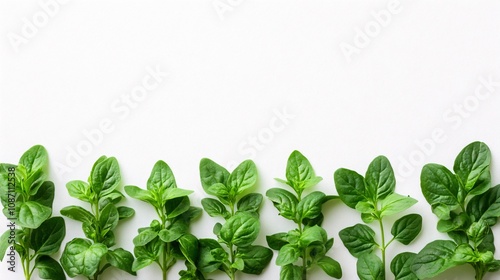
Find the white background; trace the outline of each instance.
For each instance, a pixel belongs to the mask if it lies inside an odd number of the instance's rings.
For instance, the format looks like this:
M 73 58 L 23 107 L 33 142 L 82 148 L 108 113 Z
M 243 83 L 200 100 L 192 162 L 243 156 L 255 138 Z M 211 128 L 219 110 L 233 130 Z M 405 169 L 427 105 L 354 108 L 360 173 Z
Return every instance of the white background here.
M 227 167 L 250 157 L 256 162 L 261 177 L 256 191 L 264 194 L 268 188 L 281 186 L 272 178 L 284 176 L 287 157 L 295 148 L 305 154 L 323 179 L 316 189 L 336 195 L 332 175 L 337 168 L 344 167 L 363 173 L 371 160 L 382 153 L 390 159 L 398 177 L 397 192 L 417 198 L 420 202 L 408 211 L 424 215 L 423 232 L 410 247 L 394 243 L 387 252 L 389 260 L 400 251 L 418 251 L 434 238 L 447 238 L 435 231 L 436 220 L 420 192 L 419 173 L 424 163 L 439 162 L 451 168 L 456 154 L 468 143 L 478 140 L 488 143 L 493 155 L 493 182 L 500 182 L 500 131 L 498 126 L 500 97 L 500 2 L 496 1 L 293 1 L 210 0 L 206 1 L 69 1 L 44 8 L 45 1 L 0 1 L 0 162 L 16 163 L 22 153 L 34 144 L 43 144 L 50 154 L 51 178 L 56 184 L 55 215 L 64 206 L 81 203 L 67 194 L 64 184 L 70 180 L 87 178 L 93 163 L 100 155 L 114 156 L 119 160 L 124 183 L 145 187 L 152 165 L 161 158 L 173 169 L 179 187 L 194 190 L 191 201 L 198 206 L 205 195 L 199 182 L 198 163 L 201 158 L 208 157 Z M 339 230 L 361 221 L 358 214 L 337 202 L 324 205 L 325 227 L 336 242 L 329 255 L 341 262 L 345 279 L 356 279 L 355 258 L 349 254 L 338 237 Z M 118 244 L 131 251 L 136 228 L 148 225 L 155 215 L 146 204 L 129 198 L 125 204 L 136 208 L 136 217 L 118 226 Z M 267 199 L 262 208 L 262 228 L 257 244 L 266 245 L 265 235 L 291 229 L 293 225 L 280 217 Z M 151 68 L 170 73 L 143 96 L 134 96 Z M 211 228 L 217 220 L 205 214 L 191 228 L 198 237 L 212 237 Z M 466 266 L 445 273 L 435 279 L 473 279 L 473 269 Z M 272 263 L 260 277 L 240 274 L 239 279 L 278 279 L 279 269 L 275 264 L 276 253 Z M 66 242 L 83 234 L 79 223 L 67 220 Z M 138 279 L 158 279 L 160 271 L 155 265 L 138 272 Z M 3 279 L 23 279 L 22 272 L 11 274 L 2 262 L 0 270 Z M 104 279 L 135 279 L 129 275 L 113 270 Z M 95 134 L 102 121 L 109 125 L 100 139 Z M 177 272 L 184 265 L 177 265 L 169 272 L 169 279 L 178 279 Z M 310 279 L 328 279 L 321 271 L 312 271 Z M 86 135 L 94 133 L 94 145 L 88 142 Z M 354 53 L 346 55 L 342 48 L 348 45 Z M 482 79 L 497 83 L 488 89 Z M 284 121 L 277 116 L 284 112 L 290 116 Z M 389 15 L 378 24 L 377 15 Z M 485 277 L 496 280 L 498 273 Z M 393 277 L 387 267 L 387 280 Z

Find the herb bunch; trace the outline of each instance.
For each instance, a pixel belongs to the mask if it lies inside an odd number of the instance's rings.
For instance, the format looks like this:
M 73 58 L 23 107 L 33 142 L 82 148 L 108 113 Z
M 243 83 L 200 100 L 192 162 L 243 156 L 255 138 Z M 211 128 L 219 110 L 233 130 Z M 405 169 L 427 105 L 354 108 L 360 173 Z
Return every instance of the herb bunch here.
M 426 164 L 423 168 L 421 174 L 421 187 L 423 195 L 432 208 L 433 213 L 438 217 L 437 230 L 448 235 L 453 240 L 436 240 L 429 243 L 418 253 L 413 262 L 412 269 L 420 279 L 433 277 L 453 267 L 468 263 L 475 269 L 475 280 L 483 279 L 486 273 L 500 270 L 500 261 L 494 258 L 493 254 L 495 251 L 494 238 L 491 227 L 495 225 L 500 215 L 500 185 L 491 188 L 491 178 L 490 169 L 491 155 L 488 146 L 481 142 L 473 142 L 465 147 L 456 157 L 453 168 L 454 173 L 444 166 L 437 164 Z
M 314 266 L 318 266 L 331 277 L 341 278 L 342 272 L 340 264 L 326 254 L 333 246 L 333 238 L 328 239 L 326 230 L 321 227 L 324 218 L 322 211 L 322 205 L 327 201 L 336 197 L 326 195 L 318 190 L 303 196 L 305 190 L 314 186 L 323 179 L 316 175 L 308 159 L 297 151 L 293 151 L 288 160 L 286 170 L 286 180 L 276 179 L 277 181 L 285 184 L 295 191 L 295 195 L 284 188 L 270 188 L 265 195 L 271 200 L 281 216 L 296 223 L 298 228 L 292 230 L 267 236 L 268 245 L 273 249 L 279 251 L 276 264 L 281 267 L 280 279 L 284 280 L 293 279 L 307 279 L 307 271 Z
M 180 259 L 186 259 L 187 270 L 180 272 L 181 280 L 198 279 L 204 279 L 196 267 L 196 262 L 198 258 L 199 246 L 197 238 L 189 233 L 189 226 L 192 220 L 200 216 L 202 212 L 200 208 L 190 206 L 190 201 L 188 196 L 193 191 L 178 188 L 172 170 L 165 162 L 160 160 L 155 164 L 148 180 L 146 191 L 136 186 L 125 186 L 126 193 L 130 196 L 150 204 L 155 210 L 160 220 L 154 219 L 148 227 L 138 229 L 139 234 L 133 239 L 135 259 L 132 266 L 132 271 L 137 271 L 156 262 L 162 270 L 162 279 L 166 280 L 168 270 Z
M 114 232 L 120 220 L 132 217 L 135 212 L 132 208 L 121 206 L 115 206 L 125 197 L 117 188 L 121 183 L 121 175 L 117 160 L 113 157 L 102 156 L 94 164 L 87 182 L 76 180 L 68 182 L 66 188 L 71 196 L 91 205 L 89 211 L 80 206 L 68 206 L 61 209 L 61 214 L 69 218 L 82 222 L 82 228 L 86 238 L 75 238 L 67 243 L 61 257 L 61 263 L 68 276 L 73 277 L 80 275 L 84 276 L 91 280 L 97 280 L 104 271 L 110 267 L 118 268 L 131 274 L 136 275 L 132 268 L 134 258 L 131 253 L 121 248 L 111 249 L 115 244 L 115 236 Z
M 340 231 L 339 235 L 344 245 L 353 256 L 357 258 L 357 275 L 362 280 L 385 280 L 386 258 L 386 251 L 389 245 L 395 240 L 405 245 L 411 243 L 421 231 L 422 223 L 422 217 L 417 214 L 409 214 L 396 220 L 391 229 L 392 238 L 387 241 L 383 218 L 392 216 L 406 210 L 416 203 L 415 199 L 395 193 L 396 181 L 392 167 L 388 159 L 383 156 L 378 156 L 370 163 L 364 177 L 353 170 L 342 168 L 335 171 L 334 176 L 335 185 L 341 199 L 347 206 L 356 210 L 361 213 L 362 221 L 367 224 L 377 222 L 380 232 L 380 241 L 375 241 L 375 231 L 367 225 L 359 223 Z M 412 280 L 417 279 L 410 267 L 414 253 L 404 252 L 395 256 L 391 263 L 390 267 L 396 279 Z M 381 253 L 381 258 L 375 253 L 375 249 L 379 249 Z
M 260 229 L 259 215 L 258 213 L 263 200 L 262 195 L 257 193 L 243 194 L 257 184 L 257 170 L 255 164 L 250 160 L 244 161 L 234 169 L 232 173 L 210 159 L 205 158 L 200 161 L 200 178 L 203 189 L 209 194 L 218 198 L 204 198 L 201 202 L 204 209 L 211 217 L 223 217 L 224 224 L 216 223 L 212 232 L 217 236 L 218 240 L 210 239 L 200 239 L 200 258 L 197 267 L 204 273 L 210 273 L 219 269 L 226 273 L 230 279 L 234 280 L 238 271 L 250 274 L 260 274 L 269 263 L 272 257 L 272 251 L 268 248 L 258 245 L 252 245 L 258 236 Z
M 54 185 L 51 181 L 47 181 L 48 155 L 46 149 L 39 144 L 28 149 L 21 157 L 17 166 L 4 163 L 0 164 L 0 195 L 4 214 L 11 222 L 11 227 L 0 238 L 0 260 L 3 260 L 6 250 L 10 248 L 11 252 L 16 251 L 20 257 L 25 279 L 30 280 L 36 267 L 38 269 L 40 278 L 57 280 L 66 278 L 60 264 L 49 256 L 59 251 L 66 232 L 65 223 L 63 217 L 51 217 L 55 190 Z

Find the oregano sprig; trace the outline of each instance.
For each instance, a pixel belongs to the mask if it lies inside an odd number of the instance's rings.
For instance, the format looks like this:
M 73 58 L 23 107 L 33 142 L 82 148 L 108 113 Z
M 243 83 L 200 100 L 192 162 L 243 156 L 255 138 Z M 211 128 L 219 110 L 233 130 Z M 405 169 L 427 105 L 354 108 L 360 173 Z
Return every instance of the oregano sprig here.
M 495 259 L 493 255 L 495 251 L 494 238 L 491 227 L 495 225 L 500 215 L 500 185 L 491 188 L 491 176 L 490 171 L 491 155 L 488 146 L 481 142 L 473 142 L 461 150 L 455 160 L 453 168 L 454 173 L 442 165 L 431 163 L 424 166 L 421 173 L 421 187 L 423 195 L 432 208 L 433 212 L 439 219 L 436 229 L 440 232 L 447 233 L 452 240 L 435 240 L 426 245 L 415 258 L 411 267 L 420 280 L 436 276 L 450 268 L 464 264 L 469 264 L 475 269 L 475 280 L 481 280 L 487 272 L 499 271 L 500 267 L 500 260 Z
M 180 259 L 186 259 L 187 270 L 180 272 L 181 280 L 187 280 L 204 279 L 203 275 L 196 269 L 196 263 L 198 259 L 198 241 L 196 237 L 189 233 L 189 226 L 192 220 L 200 216 L 202 212 L 200 208 L 190 206 L 189 194 L 194 191 L 178 188 L 172 170 L 165 162 L 160 160 L 155 164 L 148 180 L 146 191 L 136 186 L 125 186 L 126 193 L 130 196 L 150 204 L 156 211 L 158 218 L 153 220 L 149 227 L 139 228 L 139 233 L 133 240 L 135 247 L 134 251 L 136 258 L 133 263 L 132 270 L 137 271 L 148 266 L 153 263 L 157 263 L 162 271 L 162 279 L 166 280 L 168 270 Z
M 377 156 L 369 165 L 365 177 L 352 170 L 341 168 L 335 171 L 334 178 L 336 189 L 341 199 L 347 206 L 356 210 L 361 213 L 361 218 L 365 224 L 357 224 L 339 231 L 339 235 L 344 245 L 354 257 L 358 258 L 357 265 L 357 275 L 362 280 L 381 280 L 386 279 L 386 251 L 389 245 L 395 240 L 407 245 L 414 240 L 421 230 L 422 218 L 419 214 L 409 214 L 400 218 L 393 223 L 391 230 L 392 237 L 389 241 L 387 238 L 383 219 L 388 216 L 392 216 L 406 210 L 418 202 L 415 199 L 395 193 L 396 180 L 392 167 L 388 159 L 383 156 Z M 396 279 L 417 280 L 410 268 L 411 262 L 415 255 L 414 253 L 404 252 L 395 256 L 391 263 L 390 267 Z M 375 240 L 375 232 L 368 224 L 376 222 L 380 231 L 380 240 Z M 376 249 L 380 250 L 381 258 L 374 253 Z
M 281 188 L 270 188 L 265 195 L 271 200 L 281 216 L 296 223 L 298 227 L 288 232 L 277 233 L 266 237 L 268 244 L 272 249 L 279 251 L 276 264 L 281 266 L 280 280 L 297 279 L 307 280 L 307 271 L 314 266 L 320 267 L 325 273 L 334 278 L 341 278 L 342 274 L 341 266 L 337 261 L 326 255 L 333 245 L 333 238 L 328 239 L 326 230 L 321 227 L 324 218 L 322 211 L 322 205 L 327 201 L 336 197 L 326 195 L 318 190 L 303 196 L 305 190 L 309 189 L 320 182 L 322 178 L 316 175 L 308 159 L 296 150 L 289 156 L 286 171 L 286 180 L 276 179 L 277 181 L 285 184 L 294 190 L 295 194 Z
M 255 164 L 250 160 L 244 161 L 234 169 L 231 173 L 210 159 L 205 158 L 200 161 L 200 178 L 203 189 L 209 194 L 218 198 L 204 198 L 201 203 L 205 211 L 212 217 L 220 217 L 224 218 L 224 224 L 216 223 L 213 230 L 218 239 L 200 239 L 200 258 L 197 267 L 204 273 L 210 273 L 219 269 L 225 272 L 231 280 L 235 279 L 238 271 L 250 274 L 260 274 L 270 261 L 272 257 L 272 251 L 267 247 L 252 244 L 257 238 L 260 230 L 259 211 L 263 199 L 261 194 L 255 193 L 243 194 L 257 184 L 257 170 Z
M 132 208 L 124 206 L 116 206 L 125 196 L 117 189 L 121 183 L 121 175 L 117 160 L 113 157 L 102 156 L 94 164 L 87 182 L 77 180 L 68 182 L 66 186 L 68 191 L 71 196 L 89 204 L 90 211 L 80 206 L 68 206 L 61 209 L 61 214 L 69 218 L 82 222 L 82 228 L 86 238 L 75 238 L 67 243 L 61 257 L 61 263 L 68 276 L 73 277 L 80 275 L 84 276 L 91 280 L 97 280 L 104 271 L 110 267 L 115 267 L 136 276 L 136 273 L 131 269 L 134 258 L 131 253 L 121 248 L 111 249 L 116 244 L 114 231 L 120 220 L 132 217 L 135 212 Z
M 50 256 L 59 250 L 66 233 L 65 223 L 62 217 L 52 217 L 52 207 L 55 191 L 54 184 L 47 180 L 48 156 L 46 149 L 40 145 L 35 145 L 25 152 L 20 159 L 18 165 L 0 163 L 0 195 L 4 214 L 11 222 L 9 228 L 0 238 L 0 261 L 3 260 L 6 250 L 10 248 L 9 254 L 15 250 L 21 259 L 21 264 L 26 280 L 30 280 L 36 267 L 38 269 L 40 278 L 57 280 L 66 279 L 60 264 Z

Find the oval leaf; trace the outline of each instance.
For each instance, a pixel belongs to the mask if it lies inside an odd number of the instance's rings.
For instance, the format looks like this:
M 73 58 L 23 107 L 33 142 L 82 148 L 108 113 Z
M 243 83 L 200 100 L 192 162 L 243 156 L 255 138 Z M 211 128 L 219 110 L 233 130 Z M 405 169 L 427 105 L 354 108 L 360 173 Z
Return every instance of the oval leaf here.
M 359 258 L 362 255 L 371 253 L 377 245 L 374 239 L 375 233 L 371 228 L 365 225 L 359 224 L 344 229 L 339 232 L 339 236 L 341 239 L 344 245 L 349 251 L 352 255 Z
M 372 201 L 377 201 L 384 198 L 393 193 L 396 185 L 394 172 L 390 163 L 388 159 L 384 156 L 378 156 L 371 162 L 367 170 L 365 177 L 365 181 L 366 193 L 370 197 Z
M 220 237 L 225 241 L 234 245 L 243 247 L 251 244 L 257 238 L 260 228 L 260 224 L 258 219 L 254 215 L 244 212 L 237 213 L 226 222 L 221 229 L 220 233 Z
M 421 231 L 422 223 L 422 217 L 417 214 L 409 214 L 395 221 L 392 227 L 391 232 L 395 239 L 404 244 L 407 245 L 415 239 Z

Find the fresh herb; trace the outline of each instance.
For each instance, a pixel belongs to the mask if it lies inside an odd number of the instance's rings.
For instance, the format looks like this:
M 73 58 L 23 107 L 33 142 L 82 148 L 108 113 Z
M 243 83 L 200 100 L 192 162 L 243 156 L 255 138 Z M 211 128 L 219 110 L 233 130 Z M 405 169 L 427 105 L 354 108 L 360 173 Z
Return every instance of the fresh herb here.
M 486 144 L 479 142 L 473 142 L 465 147 L 456 157 L 453 168 L 454 173 L 441 164 L 427 164 L 423 167 L 421 175 L 421 186 L 424 197 L 431 206 L 433 212 L 439 219 L 437 226 L 439 232 L 447 233 L 452 240 L 436 240 L 426 245 L 415 258 L 411 268 L 420 279 L 433 277 L 450 268 L 467 263 L 475 269 L 475 279 L 480 280 L 488 272 L 500 270 L 500 261 L 494 258 L 495 246 L 493 242 L 494 237 L 491 227 L 496 224 L 500 213 L 500 185 L 491 188 L 490 164 L 491 160 L 490 151 Z
M 158 161 L 154 166 L 150 176 L 147 182 L 147 189 L 145 190 L 135 186 L 125 186 L 126 193 L 130 196 L 150 204 L 155 210 L 158 216 L 159 220 L 153 220 L 149 227 L 139 228 L 139 233 L 133 240 L 135 246 L 134 253 L 136 257 L 133 263 L 132 270 L 137 271 L 153 263 L 157 263 L 161 269 L 163 280 L 167 280 L 167 272 L 174 265 L 178 259 L 186 259 L 187 270 L 180 273 L 182 280 L 195 279 L 204 279 L 200 272 L 196 268 L 196 262 L 198 258 L 198 249 L 199 245 L 196 237 L 189 233 L 189 226 L 191 221 L 195 218 L 201 216 L 201 209 L 190 206 L 190 201 L 188 196 L 193 191 L 181 189 L 177 187 L 174 175 L 169 166 L 163 161 Z
M 322 213 L 322 206 L 326 201 L 338 197 L 328 196 L 318 190 L 303 196 L 303 192 L 320 182 L 322 178 L 316 175 L 308 159 L 299 152 L 295 151 L 289 156 L 286 171 L 286 180 L 275 179 L 279 182 L 286 184 L 294 190 L 295 194 L 281 188 L 270 188 L 265 195 L 271 200 L 281 216 L 296 223 L 297 228 L 288 232 L 277 233 L 266 237 L 268 244 L 272 249 L 279 251 L 276 264 L 281 266 L 280 279 L 284 280 L 295 279 L 307 279 L 307 271 L 314 266 L 319 266 L 329 277 L 341 278 L 342 272 L 340 263 L 325 254 L 333 247 L 333 238 L 328 239 L 326 231 L 321 227 L 324 217 Z
M 48 157 L 46 149 L 42 146 L 36 144 L 22 155 L 17 166 L 4 163 L 0 164 L 0 195 L 4 215 L 11 221 L 10 228 L 0 238 L 0 260 L 3 260 L 6 250 L 10 248 L 12 252 L 16 251 L 20 257 L 25 279 L 31 279 L 34 269 L 38 268 L 40 278 L 57 280 L 66 278 L 60 264 L 50 256 L 58 251 L 65 236 L 65 223 L 62 217 L 51 217 L 54 197 L 54 184 L 47 180 Z
M 369 224 L 373 222 L 378 222 L 381 237 L 379 242 L 375 240 L 375 231 L 370 227 L 364 224 L 359 224 L 343 229 L 338 233 L 345 246 L 354 257 L 358 258 L 357 265 L 357 274 L 361 280 L 385 280 L 386 250 L 394 240 L 406 245 L 413 241 L 421 230 L 422 222 L 421 216 L 417 214 L 410 214 L 402 217 L 395 221 L 391 229 L 392 238 L 387 242 L 384 226 L 383 218 L 394 215 L 406 210 L 416 203 L 415 199 L 395 193 L 395 187 L 396 183 L 394 173 L 389 160 L 383 156 L 379 156 L 371 162 L 366 173 L 365 177 L 352 170 L 341 168 L 334 173 L 334 181 L 341 200 L 349 207 L 355 209 L 359 212 L 364 223 Z M 396 279 L 403 279 L 408 280 L 417 279 L 410 269 L 411 262 L 416 254 L 406 252 L 396 255 L 391 263 L 390 267 Z M 380 249 L 382 259 L 375 253 L 375 249 Z
M 218 198 L 203 198 L 202 203 L 203 208 L 212 217 L 220 216 L 226 220 L 224 224 L 216 223 L 213 229 L 214 234 L 218 237 L 218 241 L 211 239 L 200 239 L 200 258 L 198 262 L 198 268 L 204 273 L 210 273 L 219 269 L 225 272 L 232 280 L 236 279 L 237 270 L 250 274 L 260 274 L 270 261 L 272 257 L 272 251 L 268 248 L 252 244 L 257 238 L 260 230 L 259 211 L 263 199 L 261 194 L 249 193 L 243 196 L 244 192 L 255 186 L 257 179 L 257 172 L 255 164 L 250 160 L 243 161 L 231 174 L 223 167 L 209 159 L 203 158 L 200 163 L 200 175 L 202 186 L 207 193 Z M 226 246 L 222 248 L 221 244 Z
M 102 156 L 95 162 L 87 182 L 77 180 L 68 182 L 66 186 L 70 196 L 90 204 L 91 212 L 80 206 L 69 206 L 62 209 L 61 214 L 69 218 L 82 222 L 82 228 L 86 238 L 75 238 L 67 243 L 61 257 L 61 264 L 68 275 L 73 278 L 78 275 L 84 276 L 91 280 L 96 280 L 108 267 L 115 267 L 136 276 L 136 273 L 131 269 L 134 258 L 131 253 L 121 248 L 111 249 L 115 244 L 115 236 L 114 232 L 120 220 L 132 217 L 136 211 L 128 207 L 115 205 L 125 197 L 117 188 L 121 182 L 121 176 L 118 163 L 115 158 Z

